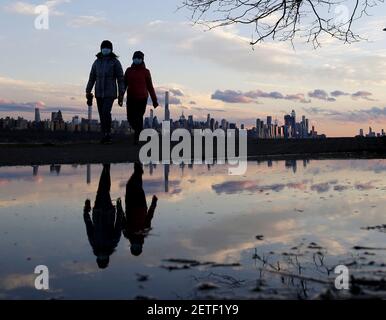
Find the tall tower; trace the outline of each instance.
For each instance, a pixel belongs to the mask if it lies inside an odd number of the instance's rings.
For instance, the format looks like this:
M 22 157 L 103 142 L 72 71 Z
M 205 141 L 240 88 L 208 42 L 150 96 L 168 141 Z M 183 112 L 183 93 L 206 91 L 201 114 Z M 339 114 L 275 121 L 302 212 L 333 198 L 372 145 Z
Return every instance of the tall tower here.
M 88 118 L 89 124 L 91 122 L 92 118 L 92 106 L 88 106 Z
M 169 104 L 169 93 L 167 90 L 165 93 L 165 119 L 163 120 L 168 121 L 170 121 L 170 117 Z
M 297 138 L 296 120 L 296 115 L 295 110 L 292 110 L 291 115 L 291 125 L 292 133 L 292 137 Z
M 295 110 L 292 110 L 291 115 L 294 119 L 296 123 L 296 114 Z
M 153 109 L 150 109 L 150 119 L 149 120 L 150 124 L 150 128 L 154 127 L 153 126 L 153 124 L 154 114 Z
M 87 164 L 87 168 L 86 166 L 87 170 L 86 179 L 87 184 L 91 184 L 91 164 Z
M 309 119 L 306 119 L 305 122 L 305 124 L 307 135 L 309 134 Z
M 35 110 L 35 122 L 41 122 L 40 111 L 40 109 L 36 107 Z
M 38 174 L 39 166 L 38 165 L 34 165 L 33 168 L 33 176 L 37 176 Z
M 164 183 L 165 193 L 168 193 L 169 191 L 169 175 L 170 165 L 168 164 L 164 164 Z

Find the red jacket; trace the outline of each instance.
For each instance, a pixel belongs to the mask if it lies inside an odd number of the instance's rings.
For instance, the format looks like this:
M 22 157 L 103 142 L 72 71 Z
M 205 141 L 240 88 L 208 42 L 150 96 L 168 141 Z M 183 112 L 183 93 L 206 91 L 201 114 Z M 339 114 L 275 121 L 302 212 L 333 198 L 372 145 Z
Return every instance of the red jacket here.
M 127 88 L 127 96 L 129 100 L 131 98 L 136 99 L 147 99 L 150 92 L 150 94 L 153 104 L 157 102 L 157 97 L 153 85 L 150 71 L 146 67 L 144 63 L 140 65 L 133 65 L 126 70 L 124 78 L 125 80 L 125 84 Z

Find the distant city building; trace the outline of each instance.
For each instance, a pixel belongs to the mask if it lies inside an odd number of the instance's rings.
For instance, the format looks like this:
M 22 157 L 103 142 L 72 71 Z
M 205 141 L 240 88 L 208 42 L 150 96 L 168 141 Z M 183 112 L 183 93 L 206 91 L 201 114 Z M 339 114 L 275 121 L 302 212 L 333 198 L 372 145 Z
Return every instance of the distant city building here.
M 303 115 L 300 122 L 296 122 L 296 114 L 295 110 L 292 110 L 291 114 L 286 114 L 284 117 L 284 124 L 281 126 L 276 118 L 273 122 L 272 120 L 272 116 L 267 116 L 267 123 L 264 123 L 260 118 L 256 119 L 256 127 L 252 129 L 249 135 L 255 137 L 259 139 L 289 139 L 320 138 L 324 138 L 326 135 L 318 135 L 317 132 L 309 130 L 309 120 Z
M 167 121 L 170 121 L 170 117 L 169 102 L 169 92 L 166 92 L 165 95 L 165 119 L 163 120 Z
M 88 120 L 91 121 L 92 119 L 92 106 L 88 106 Z
M 56 121 L 61 122 L 63 121 L 63 117 L 61 112 L 60 110 L 57 112 L 52 112 L 51 116 L 51 120 L 52 122 Z
M 40 111 L 40 109 L 36 107 L 35 110 L 35 116 L 34 120 L 35 118 L 35 123 L 37 123 L 41 122 Z
M 384 130 L 385 129 L 381 129 L 381 132 L 375 133 L 377 132 L 373 131 L 372 127 L 369 127 L 369 132 L 366 134 L 364 134 L 364 130 L 362 129 L 359 130 L 359 135 L 357 137 L 373 138 L 376 137 L 385 137 L 386 135 L 386 134 Z
M 152 108 L 150 111 L 149 126 L 151 129 L 153 126 L 154 112 Z

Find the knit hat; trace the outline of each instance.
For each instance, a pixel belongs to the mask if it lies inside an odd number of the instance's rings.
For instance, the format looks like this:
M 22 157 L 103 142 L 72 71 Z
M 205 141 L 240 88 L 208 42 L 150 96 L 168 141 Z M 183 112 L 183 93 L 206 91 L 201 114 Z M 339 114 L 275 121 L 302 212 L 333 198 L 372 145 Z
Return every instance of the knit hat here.
M 133 56 L 133 59 L 137 58 L 140 59 L 144 60 L 144 53 L 140 51 L 136 51 Z
M 107 49 L 111 49 L 112 52 L 113 50 L 113 46 L 112 42 L 111 42 L 108 40 L 104 40 L 101 44 L 101 49 L 105 48 Z

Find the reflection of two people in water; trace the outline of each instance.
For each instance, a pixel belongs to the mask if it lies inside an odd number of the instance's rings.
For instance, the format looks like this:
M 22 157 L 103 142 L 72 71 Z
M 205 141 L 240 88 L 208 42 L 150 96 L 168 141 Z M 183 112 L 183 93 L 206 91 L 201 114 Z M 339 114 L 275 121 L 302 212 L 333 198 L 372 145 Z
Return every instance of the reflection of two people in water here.
M 126 186 L 125 205 L 125 211 L 123 210 L 120 197 L 118 198 L 116 206 L 113 205 L 110 195 L 111 181 L 109 164 L 103 165 L 94 207 L 90 218 L 91 204 L 90 200 L 86 200 L 84 210 L 84 219 L 86 226 L 87 234 L 90 244 L 97 259 L 98 266 L 103 269 L 108 266 L 110 257 L 120 241 L 121 233 L 130 241 L 130 245 L 131 253 L 136 256 L 140 255 L 142 251 L 144 240 L 148 233 L 157 203 L 158 198 L 154 195 L 149 209 L 148 209 L 142 180 L 143 170 L 141 164 L 135 162 L 134 171 Z

